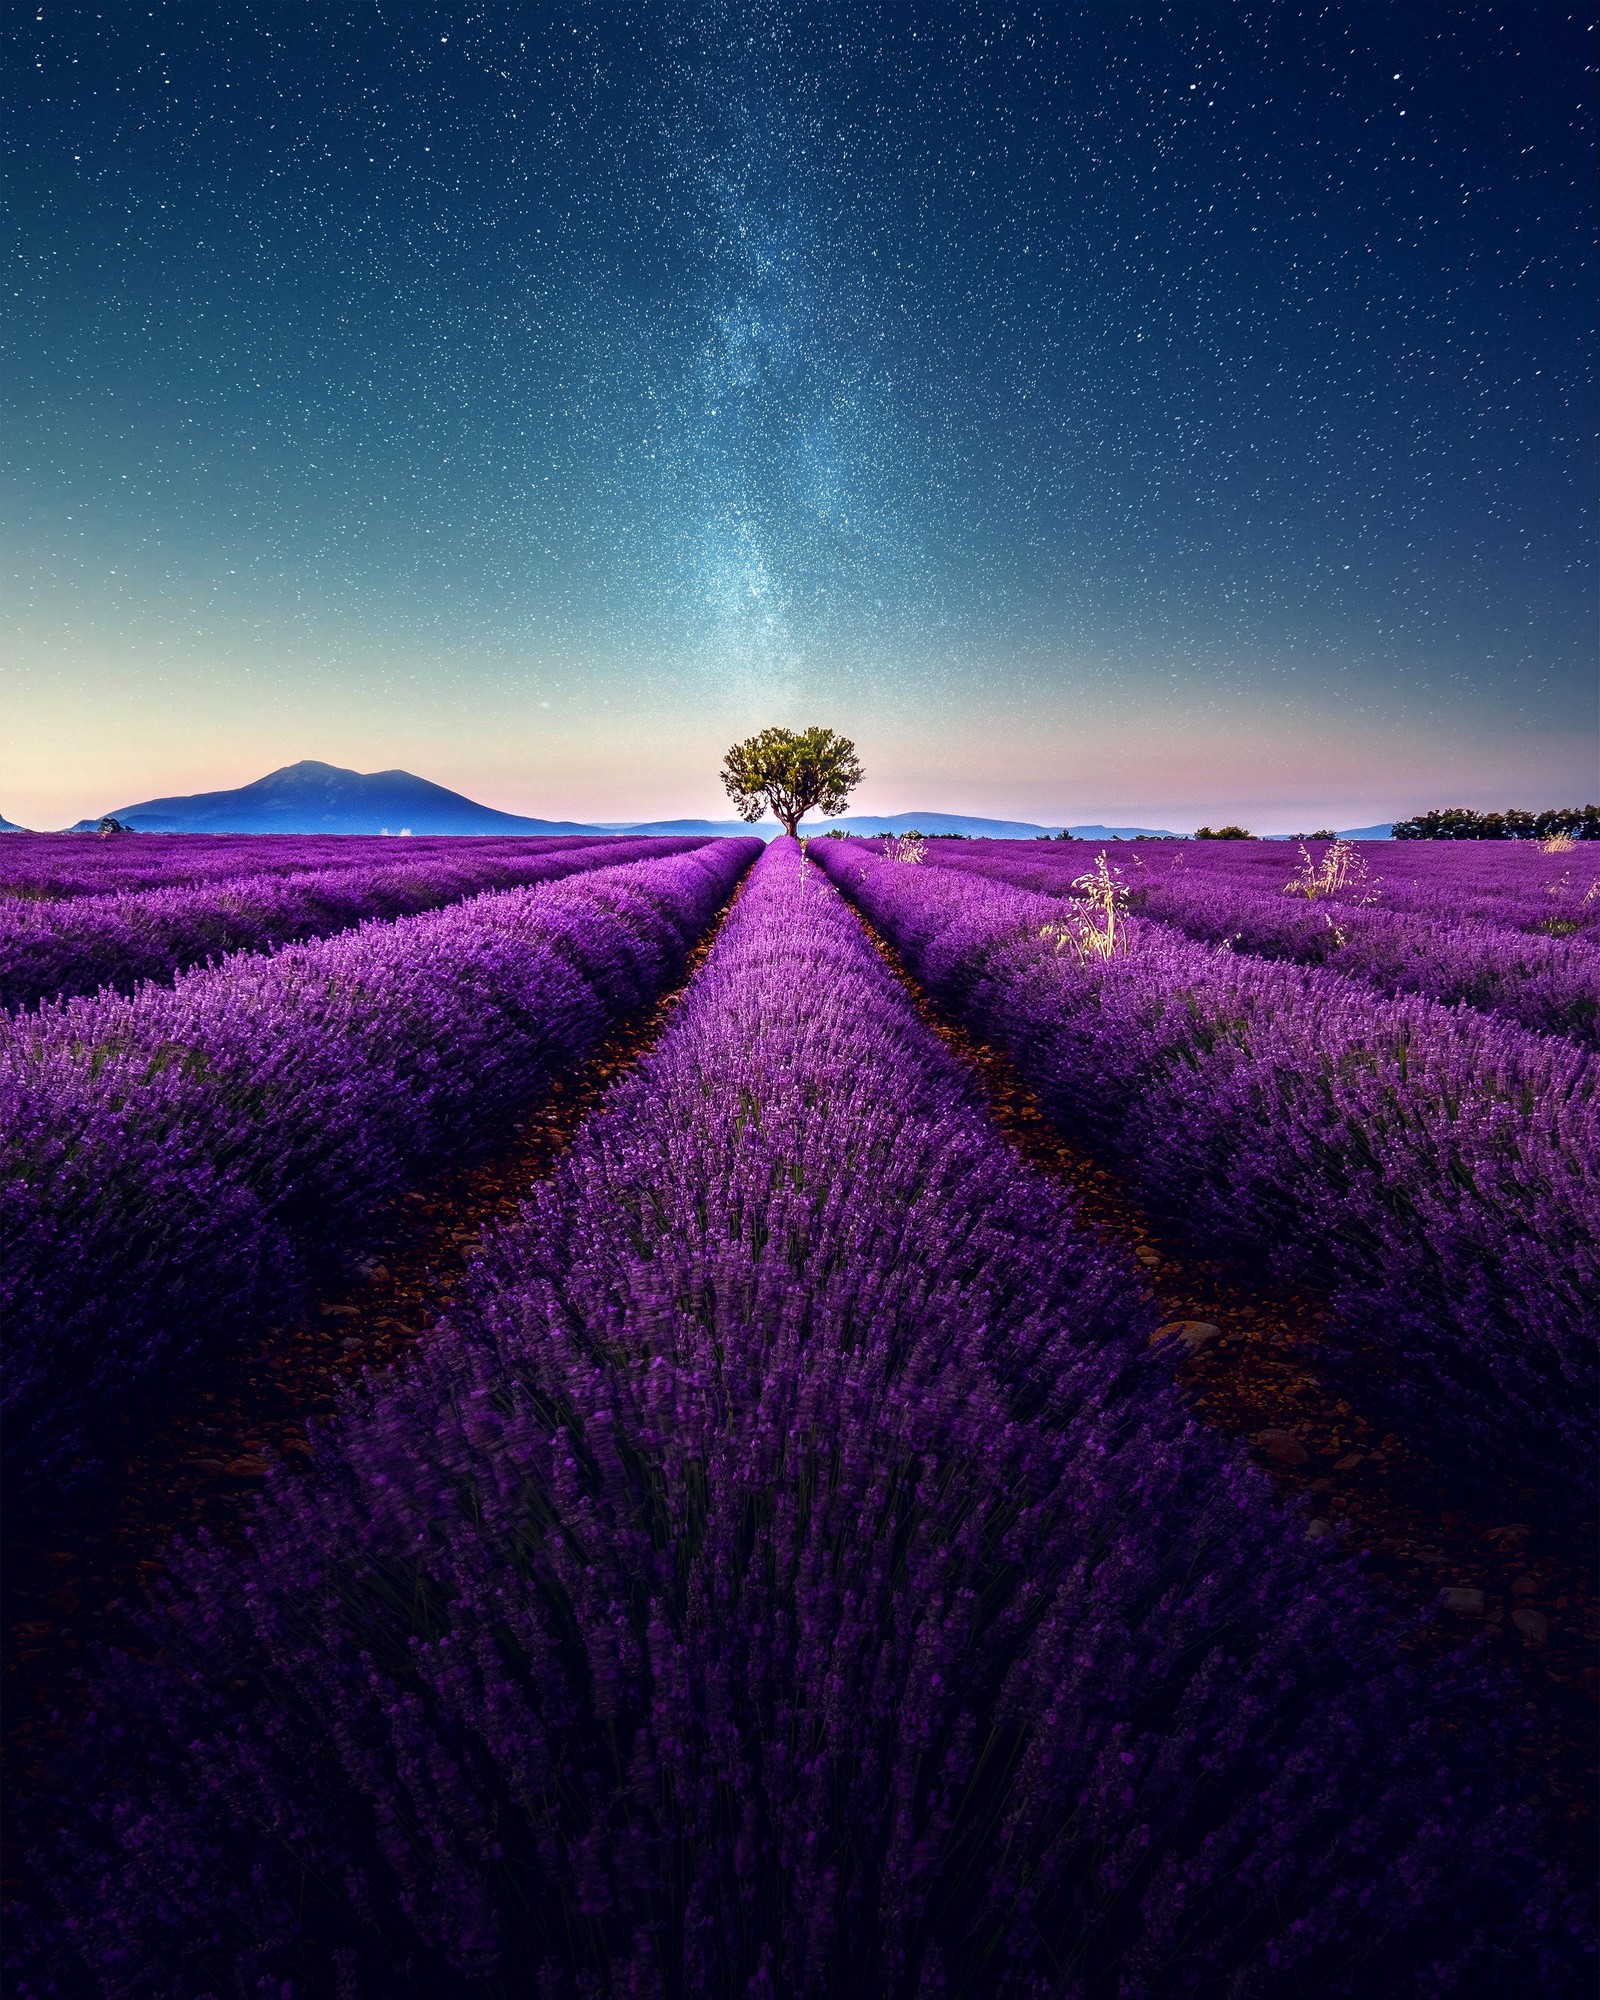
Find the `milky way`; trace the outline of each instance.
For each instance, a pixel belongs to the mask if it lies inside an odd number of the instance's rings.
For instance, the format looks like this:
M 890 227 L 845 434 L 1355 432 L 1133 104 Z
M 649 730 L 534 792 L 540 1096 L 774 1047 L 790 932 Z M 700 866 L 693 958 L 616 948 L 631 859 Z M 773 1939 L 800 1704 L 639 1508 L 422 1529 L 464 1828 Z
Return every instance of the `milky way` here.
M 1083 796 L 1096 730 L 1106 803 L 1178 784 L 1183 745 L 1268 730 L 1289 794 L 1314 795 L 1318 760 L 1414 762 L 1431 783 L 1581 785 L 1595 731 L 1591 23 L 1563 6 L 846 7 L 261 5 L 246 12 L 196 5 L 23 10 L 9 33 L 9 204 L 21 250 L 8 310 L 6 457 L 14 663 L 29 684 L 30 767 L 57 766 L 87 697 L 140 753 L 200 727 L 245 776 L 268 740 L 322 755 L 384 718 L 372 753 L 422 759 L 447 705 L 451 773 L 488 773 L 510 717 L 570 731 L 530 765 L 531 805 L 577 732 L 615 732 L 665 800 L 648 745 L 666 717 L 709 746 L 743 723 L 826 715 L 873 738 L 875 766 L 996 793 L 1012 770 L 1038 813 L 1055 770 Z

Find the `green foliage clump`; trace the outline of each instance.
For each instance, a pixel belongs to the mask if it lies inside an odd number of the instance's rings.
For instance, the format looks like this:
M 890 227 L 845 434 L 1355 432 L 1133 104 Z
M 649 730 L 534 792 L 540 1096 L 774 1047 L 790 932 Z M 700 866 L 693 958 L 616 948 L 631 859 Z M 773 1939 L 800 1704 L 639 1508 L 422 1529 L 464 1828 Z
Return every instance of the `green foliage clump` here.
M 725 758 L 721 779 L 741 818 L 753 822 L 769 809 L 792 839 L 803 813 L 814 808 L 837 814 L 846 808 L 850 791 L 860 783 L 863 775 L 853 743 L 820 726 L 797 732 L 774 727 L 731 747 Z
M 1501 812 L 1480 812 L 1464 807 L 1438 808 L 1394 824 L 1391 837 L 1401 839 L 1546 839 L 1561 835 L 1584 840 L 1600 840 L 1600 806 L 1591 804 L 1536 813 L 1512 808 Z

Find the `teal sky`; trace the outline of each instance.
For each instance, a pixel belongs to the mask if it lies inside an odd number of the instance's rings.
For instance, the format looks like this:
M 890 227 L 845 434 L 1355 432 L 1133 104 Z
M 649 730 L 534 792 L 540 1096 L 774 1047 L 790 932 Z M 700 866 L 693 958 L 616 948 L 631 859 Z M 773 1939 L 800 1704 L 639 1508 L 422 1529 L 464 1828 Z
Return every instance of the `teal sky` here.
M 399 765 L 513 811 L 608 820 L 723 811 L 715 773 L 726 743 L 769 722 L 825 722 L 855 737 L 869 775 L 858 805 L 1115 823 L 1363 824 L 1442 802 L 1564 804 L 1599 792 L 1594 578 L 1593 59 L 1588 21 L 1551 6 L 985 7 L 618 5 L 561 8 L 263 5 L 229 21 L 199 3 L 122 12 L 54 6 L 8 31 L 7 194 L 19 273 L 6 302 L 3 431 L 5 706 L 0 812 L 46 827 L 142 797 L 227 786 L 307 755 L 367 770 Z

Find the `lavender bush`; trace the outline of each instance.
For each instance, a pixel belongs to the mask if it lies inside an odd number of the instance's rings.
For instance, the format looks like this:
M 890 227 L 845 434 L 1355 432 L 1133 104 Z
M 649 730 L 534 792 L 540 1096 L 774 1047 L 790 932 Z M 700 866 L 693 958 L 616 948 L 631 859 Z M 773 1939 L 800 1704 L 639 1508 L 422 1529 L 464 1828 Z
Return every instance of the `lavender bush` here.
M 1448 926 L 1480 922 L 1530 934 L 1600 940 L 1600 849 L 1583 842 L 1562 853 L 1546 853 L 1534 842 L 1355 843 L 1366 873 L 1329 902 L 1336 915 L 1357 908 L 1375 887 L 1381 908 L 1416 915 Z M 1184 842 L 1143 841 L 1112 845 L 1111 854 L 1139 882 L 1201 879 L 1280 895 L 1300 870 L 1300 849 L 1293 843 L 1258 841 Z M 1084 843 L 982 841 L 933 845 L 929 857 L 941 865 L 1011 881 L 1014 885 L 1050 891 L 1083 868 Z M 1306 851 L 1315 865 L 1326 859 L 1328 844 L 1308 841 Z
M 1132 1274 L 1077 1225 L 1062 1192 L 1019 1165 L 844 907 L 784 840 L 770 847 L 661 1044 L 482 1259 L 468 1300 L 402 1372 L 373 1382 L 318 1441 L 312 1479 L 273 1478 L 247 1551 L 189 1550 L 150 1625 L 148 1658 L 110 1673 L 70 1777 L 68 1829 L 37 1857 L 54 1902 L 10 1933 L 19 1994 L 599 1996 L 1208 1996 L 1477 1993 L 1503 1970 L 1544 1994 L 1578 1990 L 1577 1948 L 1478 1722 L 1474 1669 L 1411 1677 L 1359 1576 L 1272 1504 L 1266 1481 L 1183 1415 Z
M 1462 921 L 1444 914 L 1449 899 L 1441 890 L 1437 918 L 1376 903 L 1364 905 L 1338 894 L 1310 899 L 1284 893 L 1285 864 L 1263 880 L 1260 871 L 1151 866 L 1119 854 L 1115 859 L 1133 909 L 1202 942 L 1221 943 L 1253 955 L 1327 967 L 1391 993 L 1415 992 L 1448 1004 L 1464 1003 L 1538 1031 L 1562 1034 L 1591 1047 L 1600 1045 L 1600 949 L 1575 937 L 1559 939 L 1482 921 Z M 937 864 L 1054 896 L 1073 896 L 1083 860 L 1036 862 L 1021 855 L 951 859 L 940 853 Z
M 393 842 L 385 843 L 383 862 L 226 878 L 200 885 L 0 905 L 0 1006 L 14 1008 L 109 987 L 125 993 L 144 980 L 168 980 L 184 968 L 230 952 L 272 950 L 287 942 L 326 936 L 370 920 L 393 920 L 489 891 L 530 885 L 586 870 L 690 850 L 701 843 L 694 839 L 637 839 L 576 844 L 553 850 L 482 852 L 462 847 L 396 861 Z
M 231 1337 L 294 1297 L 310 1260 L 347 1246 L 375 1204 L 404 1186 L 424 1165 L 470 1147 L 486 1120 L 540 1089 L 618 1017 L 661 989 L 757 849 L 739 840 L 513 892 L 182 976 L 171 988 L 57 1004 L 0 1027 L 0 1314 L 6 1322 L 5 1448 L 15 1473 L 60 1472 L 100 1409 L 204 1340 Z
M 382 866 L 400 860 L 469 855 L 528 856 L 597 842 L 593 834 L 549 836 L 440 836 L 396 837 L 345 835 L 143 834 L 102 839 L 92 835 L 20 833 L 0 840 L 0 899 L 53 900 L 206 884 L 258 874 L 282 874 L 334 868 Z
M 1363 980 L 1387 993 L 1418 993 L 1447 1004 L 1463 1003 L 1538 1031 L 1564 1035 L 1591 1048 L 1600 1043 L 1600 949 L 1576 938 L 1560 939 L 1494 924 L 1337 901 L 1306 902 L 1198 873 L 1133 885 L 1132 907 L 1203 942 L 1231 942 L 1235 950 L 1329 968 Z
M 1060 948 L 1058 901 L 934 867 L 900 869 L 849 844 L 822 841 L 812 851 L 941 998 L 1014 1054 L 1056 1119 L 1118 1155 L 1150 1208 L 1207 1251 L 1267 1257 L 1281 1275 L 1332 1287 L 1339 1316 L 1329 1346 L 1364 1405 L 1447 1451 L 1450 1463 L 1496 1483 L 1531 1479 L 1550 1505 L 1591 1504 L 1596 1490 L 1596 1340 L 1600 1325 L 1600 1061 L 1572 1045 L 1416 998 L 1386 999 L 1333 974 L 1206 949 L 1158 925 L 1125 924 L 1126 952 L 1090 962 Z

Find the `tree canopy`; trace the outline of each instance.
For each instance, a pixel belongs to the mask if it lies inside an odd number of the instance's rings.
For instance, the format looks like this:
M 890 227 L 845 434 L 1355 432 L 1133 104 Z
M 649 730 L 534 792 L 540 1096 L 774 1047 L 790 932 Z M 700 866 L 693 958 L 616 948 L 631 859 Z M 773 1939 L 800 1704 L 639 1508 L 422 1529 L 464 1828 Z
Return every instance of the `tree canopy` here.
M 1534 812 L 1509 808 L 1502 812 L 1482 812 L 1462 807 L 1436 809 L 1393 824 L 1392 837 L 1396 839 L 1544 839 L 1560 834 L 1587 840 L 1600 839 L 1600 807 L 1592 805 Z
M 827 813 L 842 812 L 863 774 L 852 742 L 821 726 L 798 731 L 772 727 L 732 747 L 725 757 L 722 773 L 723 784 L 741 818 L 753 822 L 769 809 L 792 838 L 804 813 L 815 808 Z

